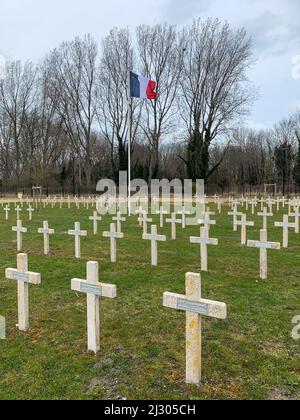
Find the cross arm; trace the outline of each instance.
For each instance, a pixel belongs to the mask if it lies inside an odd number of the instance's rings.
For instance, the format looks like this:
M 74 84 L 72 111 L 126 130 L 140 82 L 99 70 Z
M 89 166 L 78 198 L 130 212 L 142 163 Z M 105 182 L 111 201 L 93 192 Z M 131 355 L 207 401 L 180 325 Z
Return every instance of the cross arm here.
M 271 249 L 280 250 L 281 248 L 281 244 L 276 242 L 261 242 L 250 240 L 247 241 L 247 246 L 252 248 L 267 249 Z
M 218 245 L 218 239 L 210 238 L 191 237 L 190 237 L 190 243 L 195 244 L 201 244 L 214 245 Z
M 23 282 L 35 285 L 40 285 L 41 283 L 41 274 L 39 273 L 30 272 L 22 273 L 17 270 L 18 269 L 7 268 L 5 272 L 5 277 L 10 280 L 23 281 Z
M 166 292 L 165 292 L 163 296 L 163 306 L 169 308 L 173 309 L 180 310 L 187 312 L 197 313 L 208 317 L 215 318 L 223 320 L 227 318 L 227 306 L 225 303 L 203 299 L 201 299 L 197 302 L 190 301 L 185 298 L 187 297 L 182 295 Z
M 166 241 L 167 239 L 165 235 L 158 235 L 146 234 L 144 235 L 143 236 L 143 240 L 149 240 L 162 241 Z
M 85 280 L 74 278 L 76 279 L 72 279 L 71 284 L 71 289 L 78 292 L 94 294 L 95 295 L 113 299 L 114 298 L 116 298 L 117 294 L 117 289 L 115 285 L 113 285 L 97 282 L 96 284 L 90 283 Z

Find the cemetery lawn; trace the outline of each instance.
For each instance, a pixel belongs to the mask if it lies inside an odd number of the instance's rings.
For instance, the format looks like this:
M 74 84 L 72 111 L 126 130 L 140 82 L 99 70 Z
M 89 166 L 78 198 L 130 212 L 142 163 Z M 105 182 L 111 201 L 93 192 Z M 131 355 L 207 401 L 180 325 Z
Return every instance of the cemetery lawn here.
M 29 233 L 23 235 L 23 249 L 29 256 L 29 270 L 42 273 L 42 286 L 30 286 L 30 332 L 26 334 L 17 331 L 17 284 L 4 278 L 5 267 L 16 268 L 16 235 L 10 228 L 16 225 L 15 213 L 12 205 L 8 223 L 4 219 L 4 211 L 0 215 L 0 314 L 7 319 L 7 339 L 0 341 L 0 399 L 200 399 L 253 399 L 300 398 L 300 342 L 292 339 L 292 319 L 300 313 L 300 236 L 289 230 L 289 250 L 268 251 L 269 278 L 266 282 L 259 279 L 259 250 L 240 246 L 240 231 L 232 232 L 232 218 L 227 215 L 228 208 L 223 206 L 223 215 L 216 215 L 217 225 L 210 228 L 210 237 L 219 239 L 219 246 L 210 246 L 208 250 L 209 272 L 202 274 L 202 297 L 225 302 L 228 307 L 228 319 L 224 321 L 204 318 L 203 323 L 203 379 L 201 388 L 185 385 L 185 313 L 162 307 L 162 296 L 165 291 L 185 294 L 185 272 L 199 272 L 199 246 L 189 244 L 189 236 L 199 236 L 198 227 L 177 228 L 177 241 L 158 244 L 158 268 L 150 267 L 150 242 L 141 240 L 143 230 L 138 227 L 135 216 L 122 225 L 125 239 L 118 241 L 117 264 L 110 264 L 110 241 L 102 237 L 103 230 L 109 230 L 110 217 L 105 217 L 99 226 L 101 235 L 92 236 L 92 223 L 88 219 L 94 209 L 47 208 L 33 214 L 33 222 L 28 222 L 28 212 L 24 209 L 20 216 Z M 86 295 L 71 291 L 70 283 L 73 277 L 85 279 L 86 262 L 90 260 L 100 261 L 100 281 L 117 285 L 117 300 L 101 299 L 101 352 L 97 357 L 86 353 Z M 73 229 L 75 220 L 81 222 L 81 228 L 88 230 L 89 236 L 81 239 L 82 259 L 78 261 L 74 259 L 74 238 L 66 235 L 67 229 Z M 56 234 L 50 237 L 51 257 L 43 257 L 43 236 L 36 233 L 44 220 L 49 220 L 49 227 L 56 230 Z M 274 212 L 274 218 L 268 219 L 270 241 L 282 241 L 282 229 L 272 227 L 275 221 L 282 221 L 282 213 Z M 247 228 L 248 239 L 258 239 L 263 219 L 252 215 L 249 211 L 246 219 L 255 221 L 255 228 Z M 171 228 L 168 224 L 157 232 L 170 236 Z

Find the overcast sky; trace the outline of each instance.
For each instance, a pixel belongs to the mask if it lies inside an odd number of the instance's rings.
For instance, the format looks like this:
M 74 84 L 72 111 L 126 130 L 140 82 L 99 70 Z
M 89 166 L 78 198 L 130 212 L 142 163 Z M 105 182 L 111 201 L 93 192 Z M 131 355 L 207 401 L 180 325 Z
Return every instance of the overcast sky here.
M 152 24 L 163 22 L 174 23 L 180 26 L 191 22 L 194 17 L 206 17 L 211 16 L 226 20 L 236 26 L 245 26 L 253 38 L 256 63 L 249 76 L 259 89 L 261 97 L 254 107 L 249 124 L 255 127 L 268 127 L 290 114 L 300 106 L 300 81 L 292 77 L 292 58 L 300 55 L 300 0 L 156 0 L 152 1 L 146 0 L 0 0 L 0 53 L 9 59 L 29 59 L 37 62 L 46 53 L 64 41 L 90 32 L 99 42 L 113 26 L 121 27 L 128 26 L 132 28 L 141 23 Z

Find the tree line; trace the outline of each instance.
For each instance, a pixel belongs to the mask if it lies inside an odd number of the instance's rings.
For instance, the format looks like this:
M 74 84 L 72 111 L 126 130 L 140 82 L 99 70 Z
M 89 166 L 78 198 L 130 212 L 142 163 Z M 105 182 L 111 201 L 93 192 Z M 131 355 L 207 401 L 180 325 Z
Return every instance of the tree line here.
M 232 29 L 228 23 L 213 19 L 204 20 L 198 19 L 191 25 L 179 30 L 176 26 L 164 24 L 154 26 L 140 25 L 133 34 L 127 29 L 115 28 L 99 43 L 90 35 L 63 43 L 44 57 L 40 63 L 13 61 L 7 63 L 3 78 L 0 82 L 0 181 L 2 190 L 16 191 L 39 184 L 49 191 L 80 193 L 95 191 L 95 185 L 100 178 L 107 177 L 117 180 L 119 171 L 128 169 L 128 133 L 132 131 L 132 176 L 148 181 L 154 178 L 200 178 L 224 191 L 231 185 L 246 186 L 269 182 L 281 182 L 284 187 L 291 179 L 300 185 L 300 153 L 297 148 L 299 140 L 299 116 L 282 122 L 269 132 L 259 132 L 239 127 L 257 97 L 257 92 L 246 76 L 253 61 L 251 40 L 244 28 Z M 133 100 L 133 119 L 129 119 L 128 92 L 129 72 L 133 70 L 157 81 L 157 101 Z

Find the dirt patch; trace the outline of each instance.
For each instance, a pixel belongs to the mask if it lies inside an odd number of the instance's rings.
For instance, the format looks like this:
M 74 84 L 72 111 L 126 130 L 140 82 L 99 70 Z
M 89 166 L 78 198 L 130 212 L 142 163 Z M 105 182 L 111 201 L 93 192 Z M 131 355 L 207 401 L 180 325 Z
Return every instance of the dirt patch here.
M 290 389 L 286 387 L 284 388 L 275 388 L 271 390 L 268 396 L 268 400 L 275 401 L 284 400 L 289 401 L 287 400 L 294 401 L 300 400 L 300 396 L 299 392 L 297 395 L 292 395 Z

